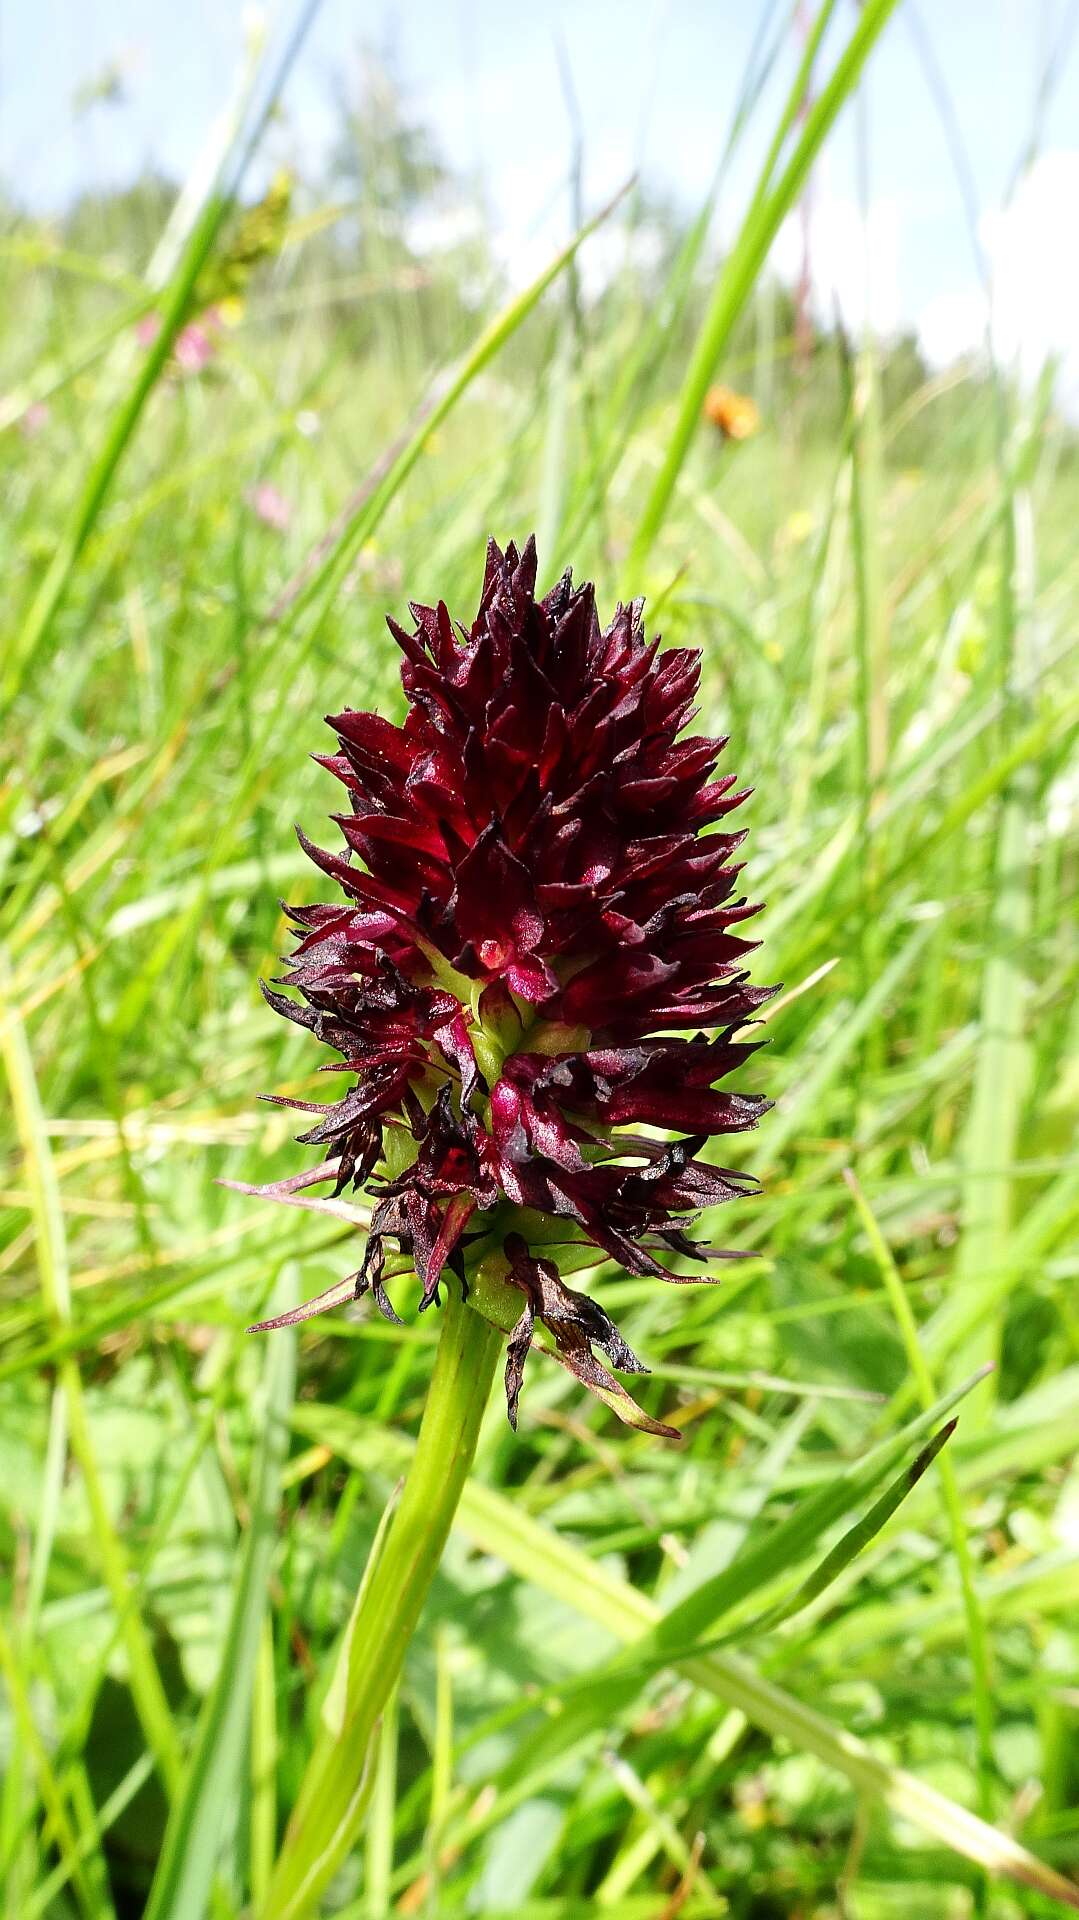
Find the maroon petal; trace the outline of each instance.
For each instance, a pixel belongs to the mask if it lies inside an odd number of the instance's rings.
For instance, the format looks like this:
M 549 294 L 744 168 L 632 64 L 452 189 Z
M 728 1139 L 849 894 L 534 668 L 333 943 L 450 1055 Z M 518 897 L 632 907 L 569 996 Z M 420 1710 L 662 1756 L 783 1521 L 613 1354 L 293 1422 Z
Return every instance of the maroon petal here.
M 267 1190 L 274 1200 L 361 1222 L 341 1192 L 370 1179 L 379 1193 L 361 1273 L 324 1300 L 370 1290 L 381 1312 L 396 1317 L 381 1280 L 387 1243 L 416 1267 L 423 1309 L 436 1302 L 447 1268 L 466 1285 L 473 1246 L 497 1216 L 523 1310 L 507 1344 L 506 1389 L 512 1423 L 536 1326 L 547 1327 L 558 1361 L 632 1424 L 671 1434 L 636 1407 L 608 1367 L 634 1372 L 641 1364 L 598 1304 L 568 1286 L 548 1257 L 533 1257 L 514 1226 L 556 1219 L 566 1237 L 630 1273 L 682 1284 L 715 1279 L 706 1263 L 729 1257 L 689 1236 L 702 1211 L 755 1193 L 755 1181 L 704 1156 L 707 1142 L 754 1127 L 769 1103 L 721 1084 L 747 1064 L 760 1042 L 739 1036 L 774 990 L 749 984 L 744 924 L 759 910 L 742 888 L 739 833 L 719 824 L 748 797 L 731 772 L 716 776 L 724 740 L 695 732 L 701 656 L 645 637 L 639 600 L 620 606 L 602 629 L 591 585 L 575 587 L 568 573 L 538 599 L 535 543 L 488 547 L 478 617 L 456 624 L 442 600 L 412 602 L 413 630 L 389 622 L 403 655 L 404 724 L 349 707 L 331 717 L 337 750 L 317 757 L 349 796 L 337 820 L 347 855 L 300 843 L 345 901 L 285 908 L 297 943 L 282 979 L 262 988 L 271 1007 L 336 1052 L 348 1089 L 335 1104 L 272 1096 L 313 1117 L 301 1138 L 327 1155 L 322 1166 Z M 696 1263 L 689 1277 L 666 1266 L 663 1257 Z M 304 1189 L 325 1178 L 333 1194 L 316 1199 Z
M 515 914 L 533 904 L 532 884 L 527 869 L 508 849 L 496 824 L 492 822 L 480 835 L 470 851 L 457 867 L 454 909 L 455 923 L 463 942 L 470 942 L 480 953 L 486 944 L 511 952 L 513 947 L 512 921 Z

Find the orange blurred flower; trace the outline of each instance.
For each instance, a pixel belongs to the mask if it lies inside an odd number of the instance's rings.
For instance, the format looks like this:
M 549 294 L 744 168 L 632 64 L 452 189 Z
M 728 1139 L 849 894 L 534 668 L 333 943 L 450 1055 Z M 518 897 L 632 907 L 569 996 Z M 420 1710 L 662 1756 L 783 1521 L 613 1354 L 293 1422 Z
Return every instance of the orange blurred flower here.
M 704 414 L 726 439 L 741 441 L 753 435 L 760 428 L 760 414 L 752 398 L 726 386 L 716 385 L 709 390 L 704 403 Z

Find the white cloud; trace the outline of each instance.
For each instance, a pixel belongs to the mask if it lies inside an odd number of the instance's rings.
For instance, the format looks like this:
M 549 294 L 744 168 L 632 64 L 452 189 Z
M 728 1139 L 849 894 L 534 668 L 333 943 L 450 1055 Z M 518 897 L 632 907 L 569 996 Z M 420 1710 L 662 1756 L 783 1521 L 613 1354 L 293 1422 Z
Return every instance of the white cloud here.
M 923 351 L 932 368 L 943 368 L 965 355 L 982 348 L 986 343 L 987 304 L 985 296 L 974 286 L 937 295 L 927 303 L 918 315 L 917 330 Z
M 899 324 L 899 210 L 897 201 L 891 197 L 873 200 L 865 215 L 855 201 L 832 193 L 818 184 L 808 202 L 808 246 L 812 307 L 824 325 L 830 324 L 837 309 L 850 332 L 860 334 L 868 321 L 875 333 L 886 336 L 895 332 Z M 797 284 L 802 268 L 804 236 L 803 215 L 799 210 L 783 222 L 770 255 L 771 268 L 789 285 Z
M 1059 398 L 1073 413 L 1079 410 L 1079 251 L 1075 246 L 1076 210 L 1079 206 L 1079 151 L 1060 149 L 1042 154 L 1026 173 L 1008 204 L 985 212 L 978 228 L 992 283 L 993 344 L 997 358 L 1029 384 L 1039 376 L 1048 358 L 1060 357 Z M 931 300 L 918 317 L 918 328 L 928 359 L 937 366 L 984 346 L 988 311 L 985 294 L 972 280 Z
M 420 257 L 449 252 L 463 246 L 481 241 L 485 235 L 485 225 L 479 208 L 464 202 L 448 203 L 438 206 L 424 206 L 409 215 L 405 223 L 404 236 L 410 249 Z
M 616 216 L 586 239 L 576 259 L 581 293 L 585 303 L 596 302 L 623 270 L 636 271 L 645 276 L 655 271 L 662 259 L 666 237 L 659 228 L 647 224 L 631 229 Z M 538 276 L 566 244 L 570 233 L 563 208 L 554 208 L 528 232 L 515 234 L 505 224 L 494 231 L 493 250 L 513 291 L 521 291 Z

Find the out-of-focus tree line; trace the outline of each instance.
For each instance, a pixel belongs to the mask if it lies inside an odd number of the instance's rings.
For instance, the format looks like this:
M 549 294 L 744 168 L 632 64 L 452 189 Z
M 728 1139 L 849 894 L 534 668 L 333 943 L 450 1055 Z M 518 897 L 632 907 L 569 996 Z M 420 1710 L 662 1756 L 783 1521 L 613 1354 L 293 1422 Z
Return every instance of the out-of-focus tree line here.
M 510 295 L 515 277 L 487 203 L 484 182 L 452 169 L 386 61 L 366 54 L 351 83 L 339 77 L 326 103 L 334 128 L 322 161 L 310 166 L 295 151 L 287 121 L 278 128 L 278 159 L 249 203 L 234 210 L 212 271 L 198 289 L 194 321 L 209 308 L 262 334 L 305 327 L 347 362 L 390 354 L 398 374 L 417 379 L 466 348 L 481 320 Z M 25 352 L 37 356 L 43 331 L 61 343 L 77 340 L 115 312 L 118 291 L 136 292 L 177 209 L 179 184 L 150 168 L 137 181 L 117 189 L 89 189 L 48 219 L 21 205 L 10 183 L 0 183 L 0 242 L 40 267 L 36 304 L 21 332 Z M 516 336 L 502 362 L 508 377 L 535 381 L 556 351 L 570 317 L 579 364 L 587 377 L 589 336 L 623 336 L 628 354 L 690 239 L 697 212 L 641 180 L 628 192 L 620 218 L 601 233 L 599 271 L 583 255 L 580 267 Z M 764 424 L 782 425 L 786 437 L 836 438 L 848 430 L 862 344 L 848 339 L 837 317 L 825 321 L 795 289 L 766 274 L 732 336 L 720 376 L 755 400 Z M 970 407 L 970 386 L 989 379 L 973 362 L 955 370 L 956 400 L 950 405 L 949 373 L 933 382 L 913 332 L 871 342 L 874 401 L 880 423 L 887 423 L 886 458 L 899 466 L 982 459 L 992 452 L 995 409 Z M 714 281 L 719 255 L 706 243 L 700 250 L 678 324 L 665 333 L 663 360 L 645 372 L 657 398 L 678 384 Z M 124 107 L 124 88 L 110 71 L 107 84 L 83 90 L 76 110 L 106 113 Z M 18 382 L 20 368 L 0 365 L 3 386 Z M 535 242 L 536 268 L 544 259 L 540 234 L 516 237 Z M 920 407 L 919 398 L 935 388 L 932 408 Z M 59 254 L 75 270 L 56 273 Z M 12 330 L 0 352 L 13 352 Z

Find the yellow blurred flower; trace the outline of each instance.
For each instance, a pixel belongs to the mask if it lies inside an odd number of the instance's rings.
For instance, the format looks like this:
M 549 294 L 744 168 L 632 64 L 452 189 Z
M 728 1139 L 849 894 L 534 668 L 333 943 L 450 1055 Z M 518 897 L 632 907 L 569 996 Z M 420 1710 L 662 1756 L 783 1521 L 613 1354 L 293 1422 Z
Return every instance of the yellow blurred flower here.
M 813 532 L 815 523 L 812 513 L 805 509 L 796 509 L 790 514 L 780 530 L 778 543 L 783 546 L 797 546 L 805 543 Z

